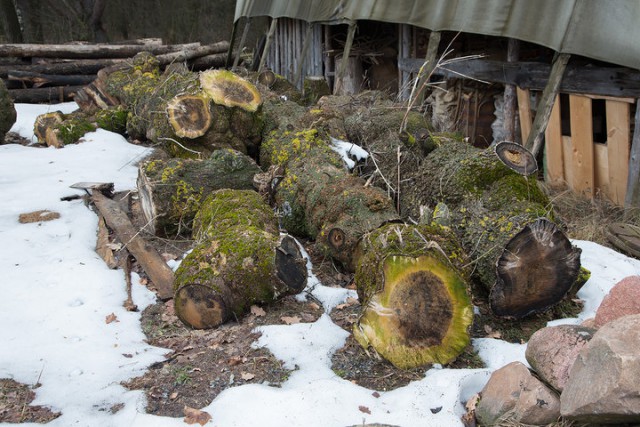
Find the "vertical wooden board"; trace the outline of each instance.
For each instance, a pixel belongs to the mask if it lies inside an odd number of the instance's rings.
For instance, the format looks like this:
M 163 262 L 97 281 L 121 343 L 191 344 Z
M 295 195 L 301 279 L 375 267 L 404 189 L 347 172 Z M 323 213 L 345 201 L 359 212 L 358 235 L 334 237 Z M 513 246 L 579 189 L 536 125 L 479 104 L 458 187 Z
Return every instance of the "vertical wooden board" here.
M 571 138 L 573 147 L 573 172 L 574 176 L 573 189 L 577 192 L 593 198 L 595 188 L 594 183 L 594 155 L 592 121 L 592 102 L 590 98 L 578 95 L 569 95 L 570 103 Z
M 545 162 L 546 166 L 545 173 L 545 180 L 552 185 L 561 185 L 565 184 L 565 166 L 564 159 L 566 158 L 563 151 L 563 139 L 561 129 L 560 96 L 556 96 L 555 102 L 551 114 L 545 133 Z M 519 106 L 522 105 L 520 94 L 521 89 L 518 89 L 518 100 Z M 523 122 L 522 117 L 522 108 L 520 108 L 521 126 Z M 523 130 L 523 141 L 526 141 L 528 134 L 524 136 L 524 127 Z M 526 100 L 528 101 L 528 90 Z
M 562 140 L 562 148 L 564 164 L 563 170 L 564 174 L 564 178 L 569 188 L 574 189 L 574 172 L 573 161 L 574 163 L 573 154 L 573 144 L 571 136 L 561 136 Z
M 594 187 L 608 198 L 613 200 L 610 182 L 610 172 L 607 145 L 596 143 L 594 146 Z
M 607 100 L 606 105 L 607 141 L 609 180 L 610 190 L 608 195 L 615 204 L 624 205 L 627 187 L 627 180 L 629 172 L 630 132 L 630 104 L 623 102 Z
M 532 123 L 532 116 L 530 102 L 530 91 L 527 89 L 520 89 L 518 86 L 516 90 L 517 94 L 517 99 L 519 114 L 521 133 L 521 139 L 523 143 L 527 140 L 531 131 Z M 556 99 L 556 106 L 558 102 Z

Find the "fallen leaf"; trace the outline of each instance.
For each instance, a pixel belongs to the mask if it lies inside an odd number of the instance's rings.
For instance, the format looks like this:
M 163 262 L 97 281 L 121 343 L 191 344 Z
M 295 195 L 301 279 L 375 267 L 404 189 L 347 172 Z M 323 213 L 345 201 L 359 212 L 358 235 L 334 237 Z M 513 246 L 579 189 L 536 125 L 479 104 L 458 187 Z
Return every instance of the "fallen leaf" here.
M 228 360 L 228 364 L 231 366 L 235 366 L 240 364 L 243 363 L 242 360 L 243 359 L 239 356 L 233 356 Z
M 373 397 L 378 398 L 381 396 L 380 393 L 379 393 L 376 391 L 375 390 L 372 394 Z
M 114 313 L 110 313 L 112 314 L 107 315 L 105 319 L 106 324 L 109 324 L 113 322 L 119 322 L 116 315 Z
M 252 314 L 258 317 L 261 317 L 266 315 L 266 311 L 262 308 L 258 306 L 254 305 L 252 305 L 250 309 L 251 314 Z
M 369 408 L 365 406 L 361 405 L 360 405 L 358 409 L 362 412 L 367 414 L 371 414 L 371 412 Z
M 185 417 L 184 422 L 191 425 L 197 423 L 201 425 L 204 425 L 209 422 L 212 418 L 209 413 L 185 406 L 183 412 L 184 410 Z
M 317 303 L 313 302 L 310 302 L 309 304 L 310 308 L 312 308 L 314 310 L 319 310 L 320 308 L 320 307 Z
M 169 399 L 171 400 L 175 400 L 178 396 L 178 392 L 174 392 L 170 394 Z
M 113 251 L 119 251 L 123 246 L 122 244 L 113 242 L 114 243 L 107 243 L 105 246 Z
M 246 372 L 242 372 L 244 373 L 241 373 L 241 378 L 246 381 L 253 380 L 251 379 L 255 378 L 255 374 Z
M 140 277 L 139 282 L 140 285 L 146 286 L 148 283 L 148 279 L 144 277 Z
M 292 317 L 286 316 L 282 316 L 280 319 L 286 324 L 288 325 L 300 323 L 300 317 L 296 316 L 290 316 Z

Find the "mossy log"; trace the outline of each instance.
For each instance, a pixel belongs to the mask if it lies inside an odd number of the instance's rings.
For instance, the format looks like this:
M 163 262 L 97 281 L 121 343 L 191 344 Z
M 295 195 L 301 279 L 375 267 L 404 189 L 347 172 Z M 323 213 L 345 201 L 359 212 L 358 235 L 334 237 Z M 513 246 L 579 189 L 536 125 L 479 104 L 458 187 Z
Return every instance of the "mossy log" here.
M 257 164 L 250 157 L 237 151 L 229 149 L 222 149 L 214 152 L 205 160 L 185 159 L 154 160 L 141 164 L 138 174 L 137 187 L 148 229 L 155 234 L 163 236 L 190 235 L 193 220 L 203 201 L 211 193 L 222 188 L 237 189 L 252 189 L 253 176 L 261 171 Z
M 13 102 L 3 81 L 0 79 L 0 144 L 4 143 L 4 139 L 5 135 L 11 128 L 15 122 L 17 117 L 15 108 Z
M 571 245 L 564 233 L 554 225 L 551 203 L 539 187 L 535 177 L 524 177 L 505 166 L 497 157 L 492 149 L 478 149 L 468 144 L 450 139 L 443 139 L 438 147 L 426 157 L 419 169 L 422 185 L 411 189 L 414 199 L 427 206 L 446 206 L 450 214 L 449 221 L 474 264 L 474 276 L 490 293 L 491 306 L 495 314 L 506 317 L 517 318 L 543 311 L 561 300 L 576 281 L 580 268 L 580 249 Z M 437 209 L 433 216 L 441 216 Z M 422 218 L 428 223 L 430 218 Z
M 137 139 L 148 139 L 164 147 L 169 154 L 175 157 L 205 157 L 216 149 L 229 148 L 256 156 L 262 133 L 261 97 L 255 86 L 249 82 L 228 71 L 209 70 L 201 73 L 190 72 L 184 67 L 177 66 L 169 67 L 161 74 L 159 60 L 149 53 L 140 53 L 133 58 L 131 64 L 102 70 L 93 85 L 104 95 L 122 104 L 129 113 L 126 129 L 130 137 Z M 96 108 L 91 102 L 86 108 Z
M 246 190 L 218 190 L 207 197 L 195 218 L 194 237 L 199 243 L 185 258 L 176 272 L 174 301 L 176 314 L 186 324 L 195 328 L 213 328 L 236 316 L 244 314 L 252 304 L 270 302 L 282 295 L 299 292 L 305 287 L 307 274 L 305 261 L 294 239 L 287 235 L 279 236 L 277 217 L 257 192 Z
M 61 148 L 66 145 L 76 143 L 87 133 L 95 131 L 98 127 L 107 130 L 123 134 L 126 128 L 127 111 L 120 106 L 116 106 L 108 109 L 96 111 L 92 113 L 87 113 L 80 111 L 64 114 L 58 111 L 42 114 L 37 117 L 34 124 L 34 133 L 39 143 L 58 148 Z
M 273 132 L 268 140 L 263 142 L 261 157 L 263 165 L 276 165 L 283 166 L 285 170 L 284 177 L 278 184 L 275 196 L 276 203 L 282 215 L 282 226 L 289 232 L 315 239 L 320 249 L 350 270 L 354 269 L 353 256 L 358 241 L 364 234 L 398 218 L 392 201 L 385 192 L 378 188 L 366 186 L 363 179 L 352 174 L 347 170 L 340 156 L 332 150 L 328 137 L 322 135 L 315 129 L 296 132 Z
M 355 281 L 363 310 L 358 322 L 354 326 L 354 336 L 364 348 L 371 346 L 378 353 L 397 367 L 404 369 L 436 363 L 447 364 L 454 360 L 470 342 L 469 328 L 473 320 L 473 309 L 469 295 L 468 274 L 465 270 L 466 257 L 455 236 L 449 228 L 440 226 L 389 224 L 363 236 L 358 249 L 359 255 L 355 277 Z

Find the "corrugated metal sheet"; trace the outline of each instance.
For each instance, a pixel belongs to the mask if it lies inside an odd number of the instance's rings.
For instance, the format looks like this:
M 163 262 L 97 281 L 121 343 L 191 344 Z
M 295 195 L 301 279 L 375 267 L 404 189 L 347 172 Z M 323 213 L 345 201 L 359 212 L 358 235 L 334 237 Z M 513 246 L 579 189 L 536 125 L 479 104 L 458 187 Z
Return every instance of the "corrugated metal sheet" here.
M 237 0 L 235 18 L 261 16 L 297 18 L 308 22 L 335 23 L 358 20 L 372 20 L 396 23 L 405 23 L 432 30 L 455 31 L 513 38 L 545 46 L 559 52 L 580 55 L 640 70 L 640 0 L 402 0 Z

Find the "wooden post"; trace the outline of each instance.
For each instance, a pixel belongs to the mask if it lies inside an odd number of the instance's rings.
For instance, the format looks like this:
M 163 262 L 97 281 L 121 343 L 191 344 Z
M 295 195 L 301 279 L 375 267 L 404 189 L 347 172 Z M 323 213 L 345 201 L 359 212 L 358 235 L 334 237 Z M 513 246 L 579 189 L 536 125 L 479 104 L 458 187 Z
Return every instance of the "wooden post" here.
M 516 86 L 511 84 L 506 84 L 504 92 L 504 101 L 503 118 L 504 138 L 505 140 L 515 142 L 516 140 L 515 124 L 516 112 Z M 519 41 L 515 39 L 509 39 L 508 41 L 507 62 L 512 63 L 518 61 L 519 55 Z
M 535 157 L 539 152 L 542 146 L 544 133 L 553 107 L 555 98 L 558 92 L 561 81 L 568 62 L 570 58 L 570 54 L 557 54 L 554 59 L 549 79 L 544 89 L 540 100 L 538 106 L 531 132 L 524 147 L 530 150 Z
M 433 31 L 430 33 L 425 60 L 425 65 L 420 75 L 417 87 L 419 91 L 419 100 L 421 104 L 424 101 L 426 93 L 426 85 L 436 67 L 438 50 L 441 39 L 441 32 L 437 31 Z
M 356 29 L 356 22 L 350 22 L 348 32 L 343 52 L 342 59 L 340 62 L 338 71 L 335 77 L 335 87 L 342 83 L 342 80 L 346 71 L 347 66 L 351 48 L 353 43 L 354 38 Z M 339 88 L 335 88 L 334 93 L 339 90 Z
M 640 208 L 640 186 L 638 183 L 640 177 L 640 99 L 639 98 L 636 105 L 636 111 L 634 121 L 634 131 L 629 162 L 629 170 L 627 184 L 627 188 L 625 200 L 625 208 Z
M 268 52 L 269 52 L 270 46 L 272 42 L 276 27 L 277 27 L 278 18 L 273 18 L 270 27 L 262 54 L 257 72 L 259 73 L 263 70 Z
M 325 78 L 331 89 L 332 87 L 332 83 L 335 84 L 335 64 L 334 57 L 328 53 L 324 53 L 324 68 Z M 328 52 L 332 50 L 331 31 L 331 25 L 324 25 L 323 38 L 324 36 L 324 52 Z M 332 78 L 333 76 L 333 82 L 331 78 Z
M 247 21 L 244 27 L 243 31 L 238 48 L 237 53 L 235 57 L 234 62 L 232 67 L 232 71 L 236 69 L 239 63 L 239 62 L 246 39 L 249 30 L 251 25 L 251 18 L 247 18 Z M 231 53 L 232 49 L 230 46 L 230 51 Z
M 532 115 L 530 101 L 530 89 L 522 89 L 516 86 L 517 101 L 519 114 L 521 135 L 521 140 L 523 144 L 528 138 L 531 132 L 532 122 Z
M 302 50 L 298 59 L 296 71 L 293 81 L 293 84 L 299 87 L 300 79 L 302 75 L 304 63 L 310 47 L 312 39 L 313 39 L 312 35 L 313 25 L 312 23 L 307 23 L 307 27 L 304 39 Z
M 409 57 L 410 45 L 410 28 L 408 24 L 400 24 L 400 36 L 399 57 L 400 59 Z M 399 85 L 399 92 L 401 96 L 401 100 L 407 100 L 410 95 L 410 90 L 408 86 L 410 79 L 410 72 L 404 71 L 399 70 L 400 75 L 399 76 L 400 80 Z

